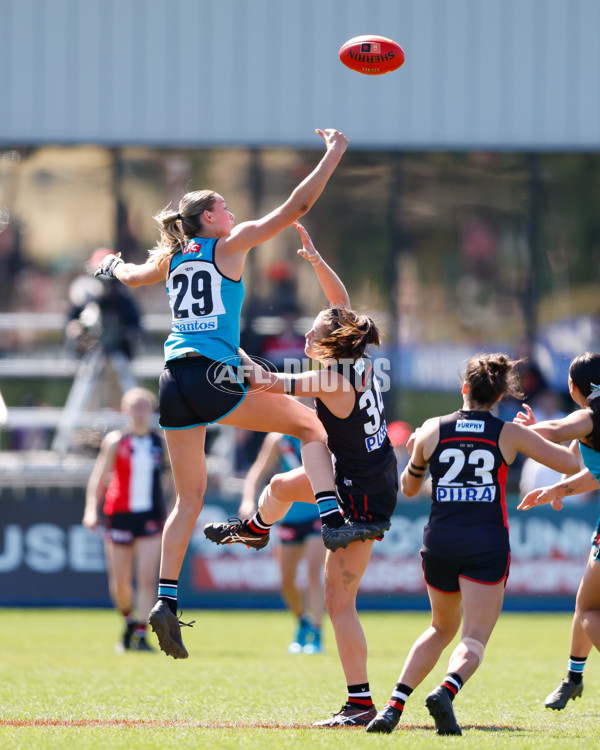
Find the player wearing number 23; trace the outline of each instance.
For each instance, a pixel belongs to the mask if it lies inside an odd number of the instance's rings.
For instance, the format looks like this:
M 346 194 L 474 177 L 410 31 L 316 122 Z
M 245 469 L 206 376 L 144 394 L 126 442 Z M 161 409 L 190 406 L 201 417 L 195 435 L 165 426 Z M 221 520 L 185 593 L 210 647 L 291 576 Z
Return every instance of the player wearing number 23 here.
M 578 470 L 578 459 L 568 448 L 540 439 L 531 440 L 533 430 L 514 423 L 506 423 L 490 413 L 504 395 L 521 396 L 514 363 L 504 354 L 476 355 L 467 364 L 462 390 L 463 408 L 452 414 L 427 420 L 411 437 L 407 445 L 411 458 L 401 477 L 402 492 L 412 497 L 420 490 L 429 466 L 432 482 L 432 505 L 429 520 L 425 527 L 422 550 L 423 569 L 432 611 L 432 624 L 417 640 L 410 651 L 388 703 L 367 726 L 367 732 L 390 733 L 399 722 L 407 699 L 435 666 L 443 651 L 454 638 L 463 619 L 461 639 L 450 657 L 447 674 L 443 681 L 426 699 L 426 705 L 435 722 L 438 734 L 457 735 L 462 733 L 453 711 L 453 699 L 482 661 L 486 645 L 501 611 L 510 560 L 509 534 L 505 500 L 506 469 L 520 452 L 563 473 L 570 474 Z

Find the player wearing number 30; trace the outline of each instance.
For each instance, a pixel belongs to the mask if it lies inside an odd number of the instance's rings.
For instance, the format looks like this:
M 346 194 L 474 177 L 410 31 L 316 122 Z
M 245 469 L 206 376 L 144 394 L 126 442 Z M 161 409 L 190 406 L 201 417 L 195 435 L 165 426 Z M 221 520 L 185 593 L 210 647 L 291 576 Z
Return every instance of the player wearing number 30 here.
M 376 713 L 370 692 L 367 674 L 367 646 L 356 608 L 358 587 L 369 562 L 374 541 L 383 537 L 396 505 L 398 486 L 396 458 L 388 436 L 383 402 L 372 360 L 365 352 L 369 344 L 379 344 L 379 332 L 373 320 L 350 309 L 349 297 L 342 281 L 316 250 L 304 227 L 295 222 L 304 246 L 297 253 L 310 262 L 331 307 L 320 312 L 306 336 L 305 353 L 323 366 L 294 376 L 261 371 L 250 379 L 264 387 L 267 382 L 275 400 L 283 392 L 315 398 L 317 415 L 327 431 L 329 447 L 334 457 L 338 503 L 314 496 L 304 470 L 300 468 L 274 476 L 260 498 L 258 511 L 250 523 L 267 529 L 286 514 L 294 501 L 317 502 L 322 521 L 322 535 L 327 551 L 325 563 L 325 603 L 331 619 L 348 689 L 348 700 L 338 713 L 316 724 L 322 727 L 365 726 Z M 205 534 L 212 542 L 221 543 L 241 542 L 240 524 L 212 524 L 205 525 Z
M 506 423 L 490 413 L 505 394 L 519 397 L 515 363 L 503 354 L 474 356 L 467 364 L 462 390 L 463 408 L 453 414 L 427 420 L 411 437 L 407 445 L 411 458 L 401 477 L 402 491 L 408 496 L 414 496 L 421 487 L 429 466 L 432 480 L 432 506 L 422 545 L 423 569 L 432 611 L 432 624 L 417 640 L 410 651 L 388 703 L 368 725 L 367 732 L 390 733 L 399 722 L 407 699 L 435 666 L 443 651 L 454 638 L 463 619 L 461 639 L 451 656 L 445 680 L 426 698 L 426 705 L 435 722 L 438 734 L 459 735 L 461 731 L 453 712 L 453 699 L 482 661 L 485 648 L 501 610 L 510 561 L 509 533 L 505 502 L 505 485 L 508 466 L 520 452 L 562 473 L 571 474 L 579 469 L 578 459 L 569 449 L 542 439 L 532 439 L 533 430 L 515 423 Z
M 165 345 L 166 364 L 160 379 L 159 396 L 160 425 L 164 428 L 178 498 L 163 531 L 158 601 L 150 614 L 150 623 L 158 637 L 161 650 L 177 659 L 189 656 L 182 641 L 177 611 L 177 591 L 179 574 L 192 531 L 203 504 L 207 478 L 204 450 L 207 423 L 219 422 L 248 429 L 289 434 L 301 440 L 303 460 L 313 492 L 319 496 L 335 498 L 334 480 L 324 429 L 311 409 L 284 395 L 276 398 L 261 392 L 246 398 L 247 385 L 234 379 L 227 389 L 215 387 L 224 369 L 234 374 L 238 361 L 240 313 L 244 295 L 242 275 L 248 252 L 288 227 L 309 210 L 324 189 L 349 143 L 337 129 L 317 130 L 327 150 L 317 165 L 280 206 L 261 218 L 235 225 L 235 217 L 220 194 L 205 189 L 184 194 L 176 209 L 168 207 L 155 216 L 160 232 L 160 239 L 144 264 L 125 263 L 117 254 L 105 256 L 96 273 L 115 277 L 129 287 L 166 282 L 173 314 L 172 331 Z

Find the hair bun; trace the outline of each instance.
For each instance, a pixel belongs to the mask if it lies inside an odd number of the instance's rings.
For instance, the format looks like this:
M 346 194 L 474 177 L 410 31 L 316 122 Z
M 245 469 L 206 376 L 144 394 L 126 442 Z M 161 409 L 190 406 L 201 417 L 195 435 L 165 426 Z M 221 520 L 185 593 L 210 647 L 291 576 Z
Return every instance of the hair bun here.
M 508 358 L 504 354 L 500 354 L 490 358 L 488 367 L 490 371 L 495 374 L 502 374 L 508 372 L 512 368 L 512 364 Z

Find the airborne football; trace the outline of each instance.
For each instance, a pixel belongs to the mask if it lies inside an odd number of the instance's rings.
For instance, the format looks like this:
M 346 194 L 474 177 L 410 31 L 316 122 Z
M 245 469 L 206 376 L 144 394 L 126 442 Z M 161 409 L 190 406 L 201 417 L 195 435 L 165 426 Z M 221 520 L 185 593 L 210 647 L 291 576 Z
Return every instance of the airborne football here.
M 339 57 L 342 63 L 350 69 L 365 75 L 380 75 L 391 72 L 402 66 L 405 60 L 405 54 L 402 48 L 394 41 L 383 36 L 369 35 L 365 35 L 352 38 L 343 44 L 339 51 Z

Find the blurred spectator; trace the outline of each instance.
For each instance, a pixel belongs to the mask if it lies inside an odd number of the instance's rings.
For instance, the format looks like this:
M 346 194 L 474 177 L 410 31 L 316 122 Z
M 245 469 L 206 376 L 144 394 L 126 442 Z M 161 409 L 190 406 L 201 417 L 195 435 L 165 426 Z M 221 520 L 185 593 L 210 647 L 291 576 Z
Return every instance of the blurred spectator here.
M 277 367 L 278 371 L 283 371 L 286 360 L 301 362 L 305 356 L 305 336 L 296 331 L 295 325 L 299 318 L 300 312 L 297 308 L 292 306 L 287 310 L 282 310 L 279 316 L 282 322 L 282 329 L 278 334 L 264 338 L 261 348 L 261 356 Z
M 270 314 L 274 315 L 278 315 L 292 311 L 299 311 L 299 306 L 297 302 L 297 297 L 296 286 L 292 268 L 287 262 L 279 260 L 271 263 L 267 269 L 267 277 L 271 286 L 271 290 L 268 297 Z
M 129 364 L 142 331 L 139 311 L 127 288 L 111 278 L 92 278 L 87 275 L 74 278 L 69 289 L 70 308 L 65 328 L 65 344 L 80 360 L 51 449 L 63 455 L 76 441 L 82 448 L 85 444 L 86 429 L 77 437 L 73 435 L 80 413 L 106 404 L 118 409 L 121 395 L 138 385 L 130 369 Z M 96 267 L 109 250 L 100 248 L 91 255 L 88 266 L 90 270 Z M 97 393 L 98 384 L 102 384 L 102 393 Z
M 522 400 L 518 400 L 511 396 L 503 398 L 498 407 L 498 416 L 505 421 L 512 421 L 521 407 L 522 402 L 532 403 L 540 392 L 550 390 L 547 382 L 538 365 L 523 358 L 518 364 L 518 370 L 521 389 L 524 395 Z
M 10 214 L 4 205 L 0 209 L 0 305 L 2 310 L 10 310 L 20 302 L 15 290 L 14 280 L 17 275 L 25 266 L 21 249 L 21 229 L 20 225 L 11 220 Z
M 538 394 L 549 389 L 547 382 L 539 366 L 535 362 L 531 362 L 524 356 L 517 365 L 521 387 L 524 397 L 520 400 L 510 396 L 505 396 L 497 407 L 497 416 L 507 422 L 512 421 L 521 408 L 523 402 L 533 404 Z M 522 453 L 518 453 L 515 459 L 508 469 L 507 492 L 518 493 L 522 472 L 522 468 L 526 458 Z
M 397 461 L 398 475 L 399 479 L 410 458 L 406 445 L 413 431 L 412 425 L 404 421 L 393 421 L 387 425 L 388 432 L 388 436 L 392 444 Z M 419 493 L 410 500 L 421 500 L 430 498 L 430 482 L 428 478 L 424 483 Z M 404 495 L 401 496 L 404 501 L 408 500 Z
M 43 451 L 48 450 L 52 433 L 51 428 L 41 427 L 17 427 L 10 432 L 10 449 L 16 451 Z M 22 400 L 22 406 L 32 408 L 41 406 L 37 397 L 33 394 L 26 394 Z
M 139 311 L 133 299 L 125 287 L 112 279 L 102 278 L 91 278 L 86 275 L 74 279 L 69 290 L 71 306 L 67 316 L 67 322 L 65 331 L 67 346 L 80 357 L 100 344 L 104 354 L 122 353 L 128 360 L 133 357 L 135 346 L 142 332 Z M 102 258 L 107 253 L 107 249 L 102 249 Z
M 409 423 L 402 421 L 393 421 L 387 425 L 388 436 L 394 448 L 396 455 L 398 466 L 398 475 L 399 477 L 407 464 L 410 456 L 406 449 L 406 445 L 413 430 Z
M 487 283 L 492 279 L 497 256 L 497 236 L 490 223 L 480 216 L 470 213 L 462 219 L 459 228 L 461 235 L 461 248 L 468 275 Z
M 255 296 L 247 301 L 244 310 L 246 324 L 241 336 L 241 346 L 249 355 L 260 356 L 270 359 L 267 349 L 275 358 L 279 356 L 278 350 L 282 351 L 281 357 L 286 356 L 283 352 L 287 348 L 291 348 L 291 356 L 303 358 L 304 350 L 304 336 L 294 331 L 294 325 L 302 313 L 298 301 L 295 281 L 291 266 L 284 261 L 275 261 L 267 268 L 266 277 L 269 284 L 268 294 L 264 298 Z M 273 318 L 276 328 L 279 321 L 281 330 L 275 334 L 262 332 L 257 324 L 259 318 Z

